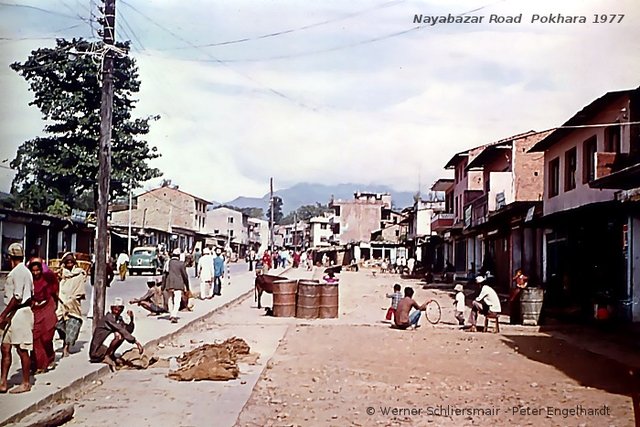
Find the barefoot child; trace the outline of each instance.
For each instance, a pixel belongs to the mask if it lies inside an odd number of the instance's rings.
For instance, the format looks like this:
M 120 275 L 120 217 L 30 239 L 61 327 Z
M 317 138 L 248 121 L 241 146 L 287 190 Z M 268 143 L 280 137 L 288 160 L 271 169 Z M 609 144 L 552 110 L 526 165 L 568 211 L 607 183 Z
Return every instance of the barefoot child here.
M 395 312 L 397 308 L 399 302 L 402 298 L 401 285 L 395 282 L 394 287 L 394 294 L 386 294 L 386 297 L 392 299 L 391 304 L 386 314 L 386 320 L 389 321 L 392 319 L 392 315 L 395 316 Z
M 455 309 L 455 317 L 458 321 L 460 326 L 464 326 L 464 322 L 465 296 L 463 292 L 463 284 L 458 284 L 453 288 L 456 292 L 454 303 Z

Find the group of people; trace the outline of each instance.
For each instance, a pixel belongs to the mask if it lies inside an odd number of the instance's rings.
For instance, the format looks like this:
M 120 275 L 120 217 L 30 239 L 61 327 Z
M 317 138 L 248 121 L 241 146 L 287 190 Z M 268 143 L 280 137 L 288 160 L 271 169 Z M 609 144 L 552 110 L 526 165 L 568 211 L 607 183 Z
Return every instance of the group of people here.
M 251 251 L 249 255 L 249 271 L 253 270 L 253 265 L 252 261 L 255 261 L 255 266 L 256 274 L 266 274 L 269 270 L 280 267 L 285 268 L 290 265 L 294 268 L 303 268 L 309 270 L 312 268 L 311 254 L 304 251 L 297 251 L 281 249 L 274 249 L 272 253 L 268 249 L 263 252 L 262 257 L 258 257 L 254 251 Z
M 477 331 L 477 325 L 478 313 L 490 317 L 497 317 L 502 311 L 500 298 L 487 279 L 492 275 L 488 272 L 483 275 L 479 275 L 474 279 L 479 288 L 479 292 L 476 298 L 471 302 L 471 309 L 468 319 L 468 325 L 465 326 L 464 312 L 466 307 L 466 298 L 462 284 L 455 284 L 454 308 L 455 318 L 460 326 L 471 332 Z M 412 287 L 405 287 L 403 296 L 400 283 L 395 283 L 393 288 L 394 292 L 385 296 L 391 299 L 391 304 L 386 314 L 386 321 L 394 320 L 393 327 L 403 329 L 410 327 L 418 328 L 421 311 L 425 310 L 430 300 L 420 305 L 412 298 L 414 293 Z M 515 285 L 509 297 L 512 312 L 519 307 L 519 294 L 528 286 L 528 277 L 523 274 L 522 270 L 518 269 L 513 278 Z M 412 308 L 416 311 L 411 313 Z
M 27 392 L 31 389 L 30 376 L 54 369 L 56 358 L 53 342 L 56 330 L 63 342 L 62 357 L 66 357 L 77 341 L 83 322 L 81 310 L 81 302 L 85 297 L 85 284 L 88 272 L 79 266 L 73 253 L 66 253 L 62 256 L 60 267 L 54 271 L 39 257 L 30 257 L 26 263 L 23 247 L 18 243 L 13 243 L 8 248 L 11 270 L 7 276 L 4 295 L 5 308 L 0 315 L 0 328 L 2 332 L 0 387 L 0 394 L 8 391 L 8 375 L 12 360 L 11 353 L 13 347 L 16 351 L 20 360 L 22 371 L 22 383 L 11 389 L 11 393 Z M 94 336 L 90 348 L 100 348 L 104 340 L 100 341 Z M 109 354 L 105 351 L 99 359 L 94 353 L 91 358 L 102 361 Z M 101 320 L 96 329 L 105 328 Z M 111 316 L 117 324 L 118 317 Z M 107 327 L 113 334 L 115 329 Z

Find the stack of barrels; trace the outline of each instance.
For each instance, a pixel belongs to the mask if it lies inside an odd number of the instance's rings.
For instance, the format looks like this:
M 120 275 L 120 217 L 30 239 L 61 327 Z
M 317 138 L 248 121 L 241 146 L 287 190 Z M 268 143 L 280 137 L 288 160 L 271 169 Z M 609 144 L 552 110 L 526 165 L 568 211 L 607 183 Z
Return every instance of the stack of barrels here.
M 307 319 L 322 318 L 337 318 L 339 302 L 338 284 L 321 283 L 316 280 L 278 280 L 273 282 L 273 315 L 276 317 L 294 317 Z

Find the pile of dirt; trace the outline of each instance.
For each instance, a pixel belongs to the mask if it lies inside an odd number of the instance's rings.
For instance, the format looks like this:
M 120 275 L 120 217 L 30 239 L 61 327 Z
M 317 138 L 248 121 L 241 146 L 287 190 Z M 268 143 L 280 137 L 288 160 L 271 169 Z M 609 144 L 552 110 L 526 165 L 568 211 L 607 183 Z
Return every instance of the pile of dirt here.
M 238 356 L 248 355 L 250 350 L 249 346 L 244 340 L 234 337 L 228 339 L 221 343 L 217 344 L 205 344 L 187 353 L 185 353 L 177 360 L 180 365 L 178 369 L 169 373 L 167 377 L 180 381 L 198 381 L 202 380 L 225 381 L 237 378 L 239 374 L 238 361 Z

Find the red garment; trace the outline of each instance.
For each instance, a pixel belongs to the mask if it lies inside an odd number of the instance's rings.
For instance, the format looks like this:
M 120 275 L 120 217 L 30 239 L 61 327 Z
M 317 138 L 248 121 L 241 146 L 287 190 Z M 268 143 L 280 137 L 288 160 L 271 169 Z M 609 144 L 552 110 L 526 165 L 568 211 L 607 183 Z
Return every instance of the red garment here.
M 56 303 L 58 291 L 58 280 L 56 274 L 51 271 L 47 271 L 42 273 L 39 279 L 34 279 L 34 294 L 32 298 L 32 309 L 34 317 L 33 342 L 33 347 L 32 358 L 35 364 L 35 368 L 39 370 L 44 370 L 55 361 L 55 353 L 53 343 L 55 328 L 57 322 L 56 309 Z
M 262 259 L 264 265 L 269 269 L 271 269 L 272 265 L 272 261 L 271 257 L 268 252 L 265 251 L 265 252 Z

